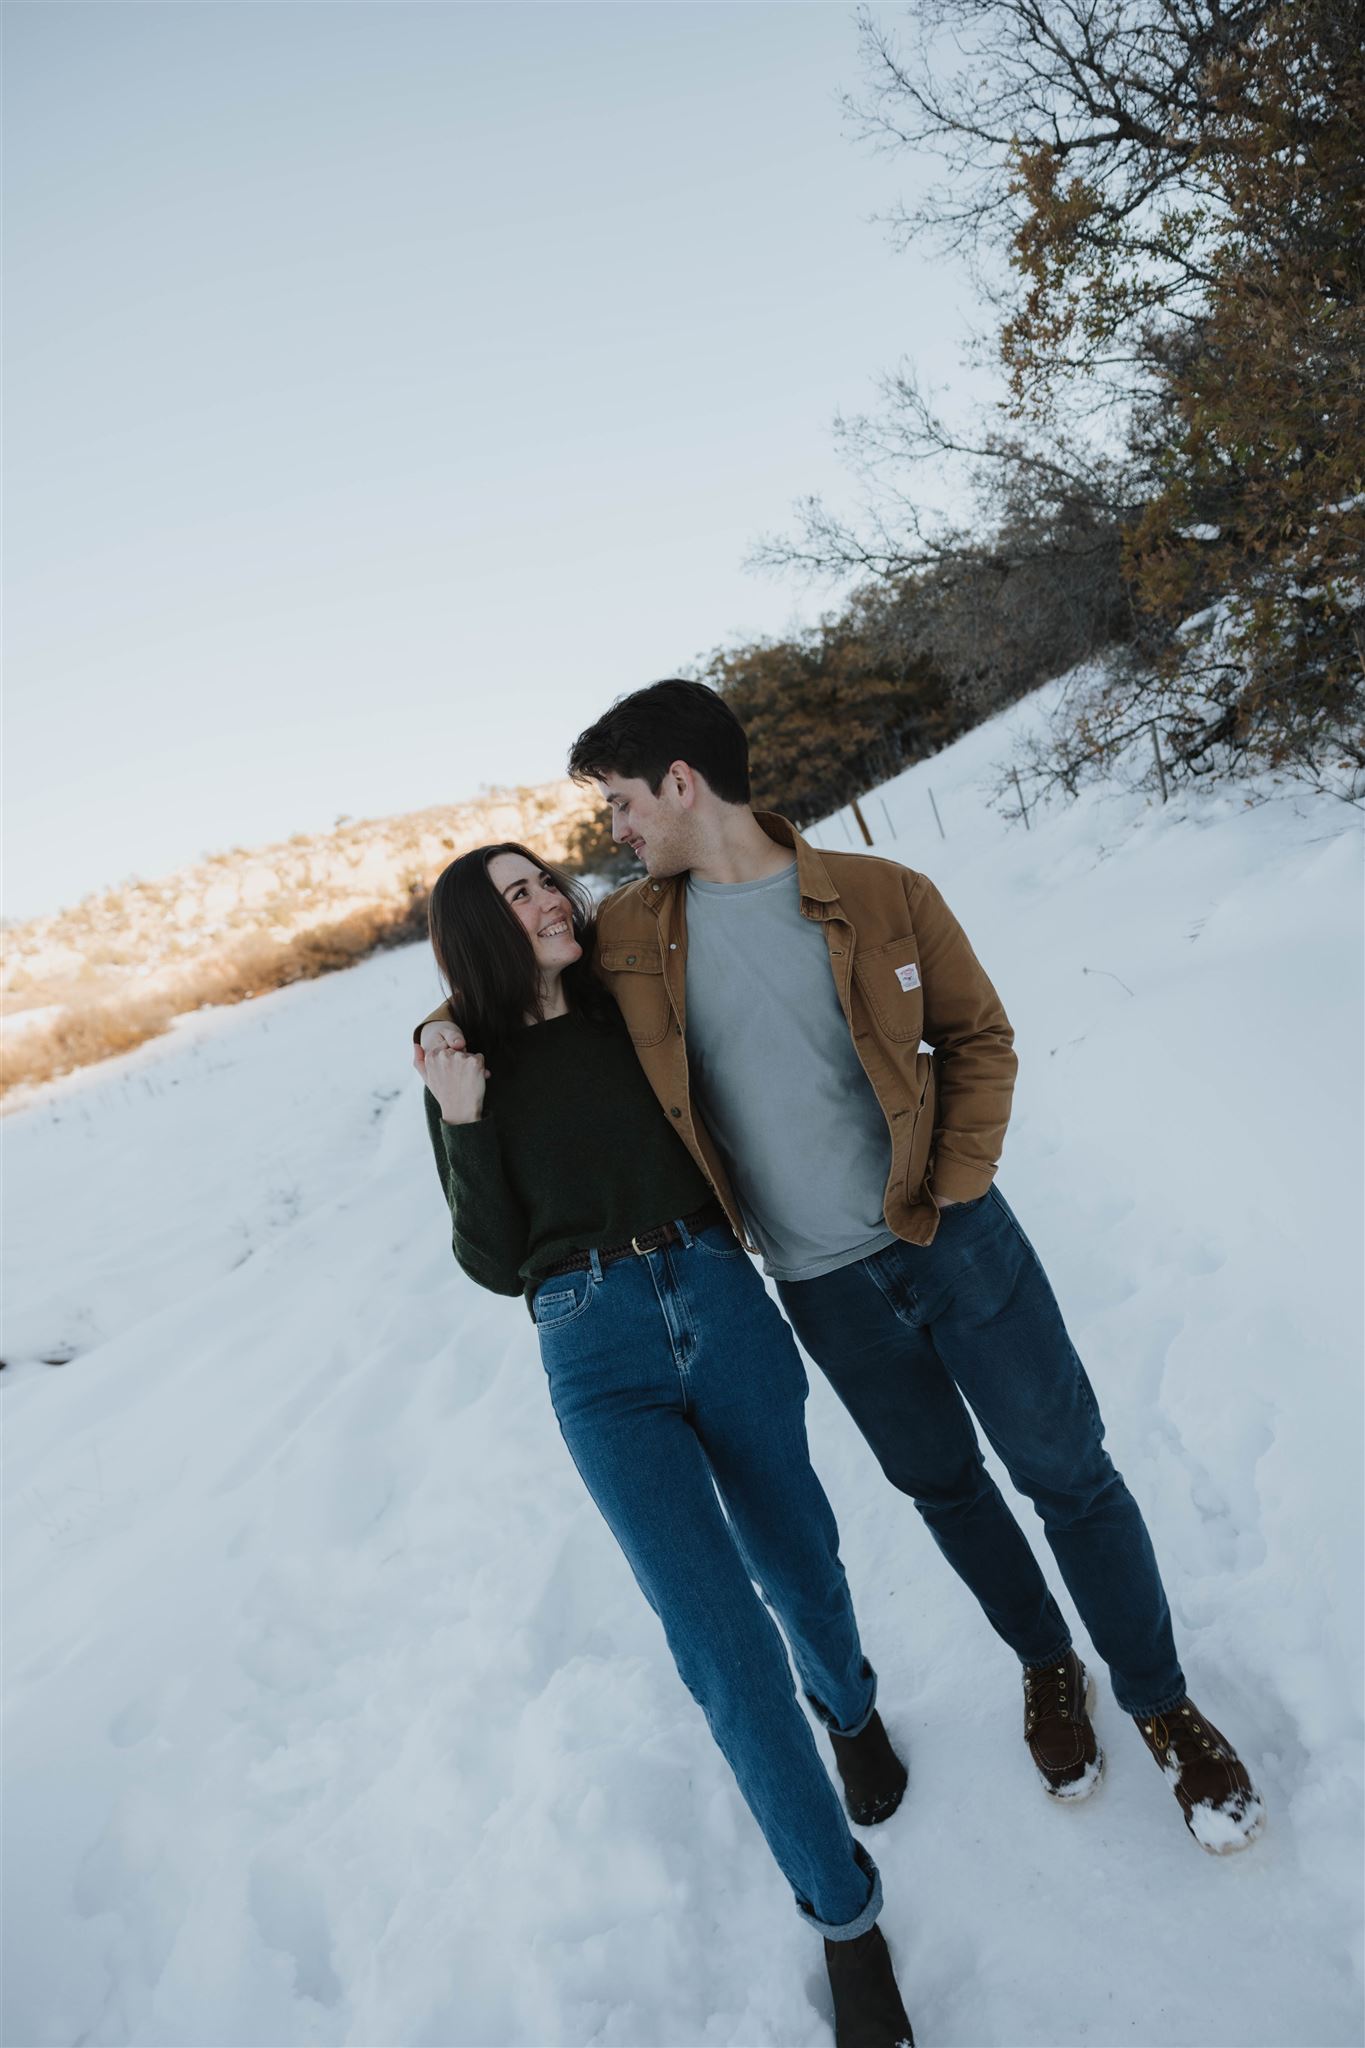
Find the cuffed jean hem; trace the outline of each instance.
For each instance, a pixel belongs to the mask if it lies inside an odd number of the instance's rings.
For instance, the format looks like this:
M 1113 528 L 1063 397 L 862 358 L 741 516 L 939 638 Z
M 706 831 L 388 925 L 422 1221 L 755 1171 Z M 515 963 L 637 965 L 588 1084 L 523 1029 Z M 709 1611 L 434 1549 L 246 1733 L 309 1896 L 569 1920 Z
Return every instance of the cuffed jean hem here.
M 871 1887 L 868 1901 L 860 1914 L 852 1921 L 837 1926 L 822 1922 L 808 1903 L 798 1899 L 797 1908 L 804 1922 L 829 1941 L 850 1941 L 868 1932 L 878 1919 L 883 1905 L 882 1885 L 877 1867 L 862 1844 L 854 1841 L 853 1851 L 858 1867 L 868 1875 Z
M 1157 1702 L 1140 1707 L 1129 1706 L 1115 1688 L 1115 1698 L 1122 1711 L 1139 1721 L 1154 1715 L 1165 1715 L 1173 1711 L 1187 1696 L 1182 1673 L 1180 1688 Z
M 1024 1670 L 1042 1669 L 1062 1661 L 1073 1646 L 1069 1633 L 1052 1652 L 1042 1658 L 1020 1658 L 1021 1665 Z
M 871 1686 L 870 1697 L 865 1711 L 852 1726 L 841 1727 L 831 1712 L 817 1696 L 808 1692 L 804 1695 L 813 1713 L 827 1731 L 850 1739 L 862 1733 L 868 1725 L 876 1710 L 878 1675 L 865 1657 L 862 1663 L 861 1678 Z

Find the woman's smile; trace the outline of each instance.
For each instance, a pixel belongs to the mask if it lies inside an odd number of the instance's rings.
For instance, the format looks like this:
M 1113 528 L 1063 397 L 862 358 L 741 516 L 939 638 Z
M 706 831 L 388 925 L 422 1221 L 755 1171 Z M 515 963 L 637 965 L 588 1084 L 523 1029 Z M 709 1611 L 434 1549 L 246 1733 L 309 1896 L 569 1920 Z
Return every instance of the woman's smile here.
M 582 946 L 575 932 L 570 905 L 551 875 L 521 853 L 500 853 L 488 862 L 487 876 L 531 941 L 540 974 L 556 976 L 582 956 Z

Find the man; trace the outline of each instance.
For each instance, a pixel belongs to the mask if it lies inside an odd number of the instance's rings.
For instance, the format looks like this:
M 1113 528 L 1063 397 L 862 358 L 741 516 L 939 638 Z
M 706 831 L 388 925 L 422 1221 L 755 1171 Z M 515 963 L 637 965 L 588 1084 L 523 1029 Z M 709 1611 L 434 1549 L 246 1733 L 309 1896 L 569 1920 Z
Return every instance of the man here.
M 1094 1688 L 1024 1535 L 985 1467 L 972 1415 L 1040 1516 L 1059 1569 L 1124 1709 L 1168 1778 L 1193 1838 L 1213 1853 L 1246 1846 L 1262 1827 L 1265 1809 L 1234 1749 L 1188 1696 L 1152 1545 L 1137 1505 L 1105 1451 L 1098 1407 L 1039 1260 L 995 1182 L 1018 1067 L 1006 1012 L 959 925 L 928 877 L 872 855 L 816 852 L 780 817 L 751 810 L 746 738 L 724 700 L 700 683 L 669 679 L 625 696 L 573 744 L 569 772 L 598 786 L 611 809 L 614 838 L 638 855 L 647 876 L 615 891 L 599 913 L 597 967 L 618 1002 L 654 1091 L 750 1249 L 761 1251 L 788 1318 L 856 1422 L 892 1483 L 910 1496 L 938 1545 L 1022 1664 L 1025 1743 L 1047 1794 L 1077 1801 L 1095 1789 L 1103 1761 L 1090 1716 Z M 439 1037 L 443 1009 L 421 1031 Z

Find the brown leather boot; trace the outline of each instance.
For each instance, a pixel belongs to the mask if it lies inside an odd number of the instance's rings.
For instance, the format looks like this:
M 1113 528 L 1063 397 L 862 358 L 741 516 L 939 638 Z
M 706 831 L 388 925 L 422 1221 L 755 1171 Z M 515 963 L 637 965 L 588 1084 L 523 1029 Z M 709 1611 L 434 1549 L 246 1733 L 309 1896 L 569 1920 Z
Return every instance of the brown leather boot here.
M 848 1737 L 830 1732 L 830 1738 L 843 1787 L 847 1809 L 856 1825 L 872 1826 L 890 1817 L 898 1808 L 908 1782 L 908 1771 L 894 1751 L 878 1713 L 874 1711 L 868 1723 L 856 1736 Z
M 1210 1853 L 1223 1854 L 1249 1846 L 1264 1826 L 1265 1810 L 1246 1769 L 1227 1738 L 1210 1723 L 1187 1695 L 1168 1713 L 1134 1718 L 1147 1746 L 1171 1784 L 1189 1830 L 1200 1846 Z
M 914 2048 L 912 2030 L 897 1987 L 889 1952 L 879 1928 L 875 1924 L 867 1933 L 851 1941 L 824 1941 L 827 1969 L 834 2004 L 836 2048 Z
M 1097 1787 L 1103 1768 L 1103 1755 L 1098 1746 L 1089 1713 L 1094 1701 L 1094 1682 L 1073 1649 L 1068 1649 L 1061 1661 L 1046 1666 L 1026 1667 L 1023 1674 L 1025 1697 L 1025 1739 L 1045 1790 L 1054 1798 L 1077 1801 L 1088 1797 Z

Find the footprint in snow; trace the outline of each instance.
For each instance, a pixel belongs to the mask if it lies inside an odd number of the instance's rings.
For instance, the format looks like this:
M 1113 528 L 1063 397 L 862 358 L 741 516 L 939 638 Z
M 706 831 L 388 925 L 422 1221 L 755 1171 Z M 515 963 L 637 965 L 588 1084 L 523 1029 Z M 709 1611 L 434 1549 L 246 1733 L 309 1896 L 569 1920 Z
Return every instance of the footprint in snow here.
M 249 1899 L 252 1913 L 265 1945 L 289 1957 L 294 1967 L 297 1993 L 329 2008 L 340 2001 L 344 1992 L 331 1962 L 333 1943 L 324 1900 L 310 1872 L 300 1864 L 260 1854 L 253 1859 L 249 1875 Z
M 129 1748 L 147 1739 L 157 1725 L 157 1714 L 149 1699 L 144 1696 L 133 1699 L 112 1717 L 107 1730 L 109 1742 L 117 1748 Z

